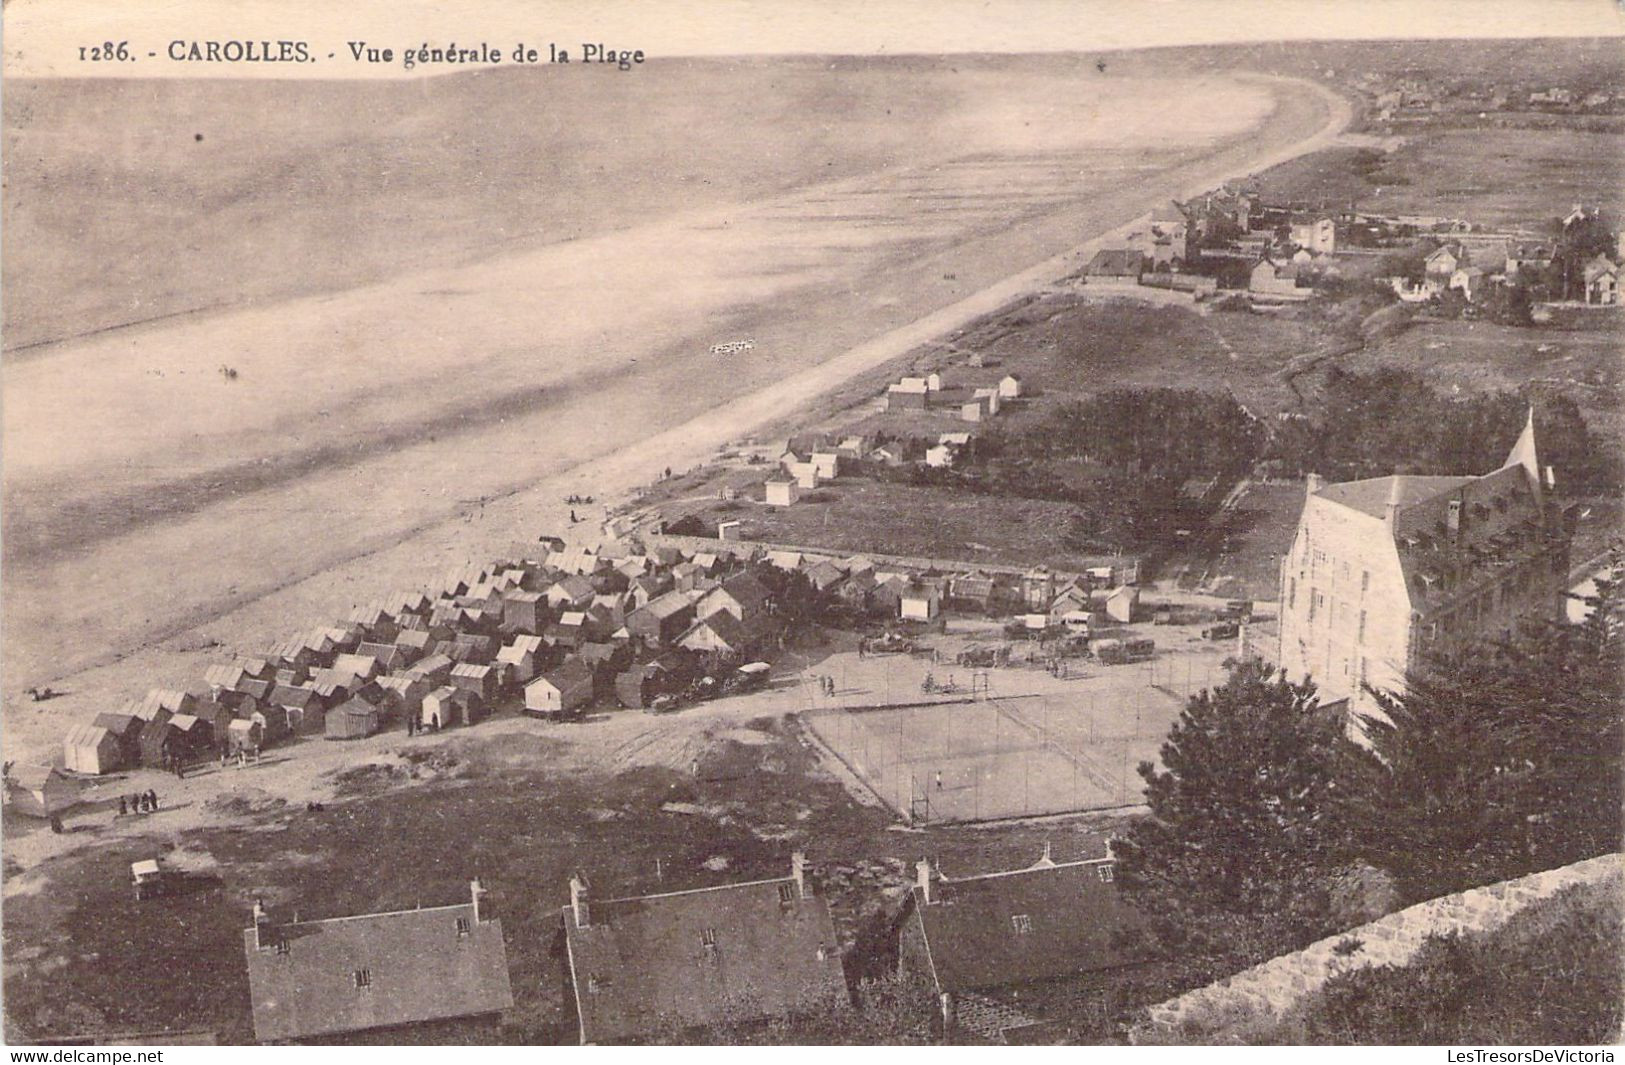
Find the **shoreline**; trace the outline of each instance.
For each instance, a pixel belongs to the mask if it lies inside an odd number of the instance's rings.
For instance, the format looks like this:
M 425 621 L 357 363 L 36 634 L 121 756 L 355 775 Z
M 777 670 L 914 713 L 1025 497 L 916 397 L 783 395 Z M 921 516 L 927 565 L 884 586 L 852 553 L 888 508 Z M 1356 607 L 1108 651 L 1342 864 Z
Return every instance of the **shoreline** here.
M 122 692 L 122 699 L 135 698 L 149 685 L 167 683 L 177 670 L 189 668 L 201 678 L 202 663 L 226 653 L 268 645 L 283 631 L 318 622 L 317 603 L 334 612 L 348 592 L 357 603 L 388 593 L 397 585 L 377 582 L 385 574 L 442 572 L 462 563 L 486 561 L 510 542 L 566 527 L 563 505 L 548 502 L 572 491 L 590 491 L 599 501 L 588 521 L 634 501 L 634 494 L 665 466 L 681 470 L 706 463 L 724 443 L 806 416 L 806 407 L 828 398 L 863 373 L 909 357 L 920 347 L 1076 270 L 1098 248 L 1138 222 L 1140 213 L 1077 245 L 797 373 L 671 427 L 602 454 L 586 455 L 557 473 L 478 502 L 478 509 L 448 521 L 434 515 L 404 536 L 362 548 L 351 557 L 200 617 L 183 618 L 167 633 L 46 679 L 69 690 L 71 698 L 36 705 L 8 699 L 5 725 L 7 758 L 50 752 L 65 725 L 106 702 L 105 693 Z M 1321 127 L 1309 137 L 1217 173 L 1205 172 L 1178 193 L 1179 199 L 1327 146 L 1338 137 L 1353 115 L 1348 102 L 1320 85 L 1260 75 L 1236 75 L 1287 91 L 1295 84 L 1318 95 L 1326 113 Z M 144 674 L 138 691 L 131 674 Z

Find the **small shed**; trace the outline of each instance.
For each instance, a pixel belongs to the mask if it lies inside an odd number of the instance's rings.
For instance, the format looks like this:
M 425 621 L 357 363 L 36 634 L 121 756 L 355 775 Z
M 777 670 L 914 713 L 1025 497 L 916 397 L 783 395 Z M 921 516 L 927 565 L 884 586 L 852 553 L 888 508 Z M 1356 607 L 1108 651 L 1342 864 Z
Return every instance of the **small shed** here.
M 789 506 L 798 501 L 800 493 L 800 485 L 794 480 L 779 479 L 775 478 L 765 482 L 765 501 L 768 505 L 777 506 Z
M 495 693 L 498 678 L 498 674 L 488 665 L 463 662 L 452 668 L 450 675 L 450 686 L 476 694 L 482 701 L 488 701 Z
M 481 702 L 476 693 L 448 685 L 435 689 L 423 698 L 419 712 L 419 723 L 423 728 L 432 729 L 448 728 L 460 724 L 472 723 L 478 719 Z
M 325 737 L 330 740 L 344 740 L 364 738 L 376 734 L 381 728 L 381 714 L 377 707 L 361 699 L 352 699 L 327 713 L 325 721 Z
M 578 659 L 572 658 L 559 668 L 532 681 L 525 687 L 525 707 L 527 712 L 547 717 L 561 717 L 579 713 L 591 702 L 594 694 L 594 678 L 592 670 Z
M 179 737 L 171 719 L 166 718 L 162 720 L 147 722 L 142 728 L 140 741 L 141 751 L 141 765 L 150 768 L 167 768 L 172 759 L 178 755 L 180 750 Z
M 256 752 L 264 746 L 265 734 L 263 727 L 257 722 L 249 719 L 239 719 L 231 722 L 227 727 L 225 734 L 226 744 L 232 752 L 241 751 Z
M 59 770 L 52 766 L 29 765 L 17 765 L 11 767 L 5 778 L 7 804 L 18 813 L 41 818 L 53 817 L 77 804 L 79 800 L 78 787 Z
M 122 754 L 118 737 L 106 728 L 91 724 L 78 724 L 69 728 L 63 739 L 64 767 L 71 771 L 93 775 L 100 775 L 121 768 Z
M 127 766 L 140 765 L 140 738 L 142 723 L 140 719 L 131 714 L 104 712 L 96 715 L 92 724 L 106 729 L 116 737 L 119 743 L 121 764 Z
M 207 755 L 214 748 L 214 736 L 211 724 L 192 714 L 177 714 L 168 722 L 175 732 L 178 755 L 183 758 L 194 758 Z
M 1113 590 L 1106 598 L 1105 610 L 1107 615 L 1111 620 L 1122 623 L 1132 622 L 1139 599 L 1138 587 L 1126 585 Z
M 899 616 L 905 619 L 927 621 L 936 618 L 940 611 L 940 590 L 935 584 L 924 582 L 911 583 L 899 596 Z

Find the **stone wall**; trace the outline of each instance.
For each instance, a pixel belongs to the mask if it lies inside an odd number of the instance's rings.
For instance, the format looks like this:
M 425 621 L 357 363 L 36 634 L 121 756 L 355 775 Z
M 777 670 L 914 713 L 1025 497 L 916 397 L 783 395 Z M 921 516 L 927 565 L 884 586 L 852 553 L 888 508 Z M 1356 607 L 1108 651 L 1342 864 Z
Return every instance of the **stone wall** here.
M 1374 966 L 1408 964 L 1429 937 L 1454 933 L 1483 933 L 1496 930 L 1524 908 L 1572 886 L 1620 878 L 1623 856 L 1609 854 L 1567 866 L 1432 900 L 1392 913 L 1374 922 L 1322 940 L 1297 953 L 1280 956 L 1243 972 L 1151 1007 L 1148 1021 L 1132 1035 L 1150 1042 L 1188 1028 L 1211 1028 L 1279 1018 L 1337 975 Z

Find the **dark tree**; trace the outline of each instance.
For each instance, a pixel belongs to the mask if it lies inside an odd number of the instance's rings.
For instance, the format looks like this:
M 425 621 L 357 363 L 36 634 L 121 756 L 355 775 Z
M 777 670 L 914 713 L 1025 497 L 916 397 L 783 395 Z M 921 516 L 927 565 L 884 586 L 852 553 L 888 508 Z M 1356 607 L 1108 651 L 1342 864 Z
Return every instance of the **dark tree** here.
M 1332 886 L 1345 864 L 1337 826 L 1328 815 L 1339 761 L 1346 743 L 1341 716 L 1321 711 L 1313 685 L 1291 684 L 1257 661 L 1235 665 L 1225 684 L 1191 698 L 1161 750 L 1162 769 L 1141 763 L 1150 815 L 1135 824 L 1118 846 L 1120 880 L 1138 907 L 1149 916 L 1154 934 L 1168 945 L 1212 959 L 1215 971 L 1231 970 L 1301 946 L 1334 929 Z

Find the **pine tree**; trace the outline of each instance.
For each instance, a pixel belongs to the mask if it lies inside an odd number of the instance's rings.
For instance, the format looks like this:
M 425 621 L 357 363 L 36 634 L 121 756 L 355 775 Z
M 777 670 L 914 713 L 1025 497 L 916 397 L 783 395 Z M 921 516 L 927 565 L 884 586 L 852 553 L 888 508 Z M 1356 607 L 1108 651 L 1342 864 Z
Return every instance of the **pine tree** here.
M 1162 769 L 1141 763 L 1150 816 L 1136 823 L 1117 847 L 1119 879 L 1160 940 L 1211 959 L 1216 969 L 1239 966 L 1298 947 L 1334 929 L 1329 890 L 1342 862 L 1337 826 L 1328 816 L 1337 766 L 1345 743 L 1340 716 L 1322 711 L 1312 684 L 1292 684 L 1257 661 L 1235 664 L 1225 684 L 1192 697 L 1161 748 Z
M 1435 658 L 1408 680 L 1404 694 L 1377 694 L 1381 715 L 1364 719 L 1371 749 L 1350 758 L 1348 785 L 1342 792 L 1340 817 L 1349 827 L 1352 847 L 1395 878 L 1406 900 L 1416 901 L 1617 850 L 1621 847 L 1622 750 L 1625 746 L 1625 652 L 1621 581 L 1625 559 L 1616 558 L 1590 598 L 1591 615 L 1583 624 L 1534 626 L 1511 640 L 1468 647 Z

